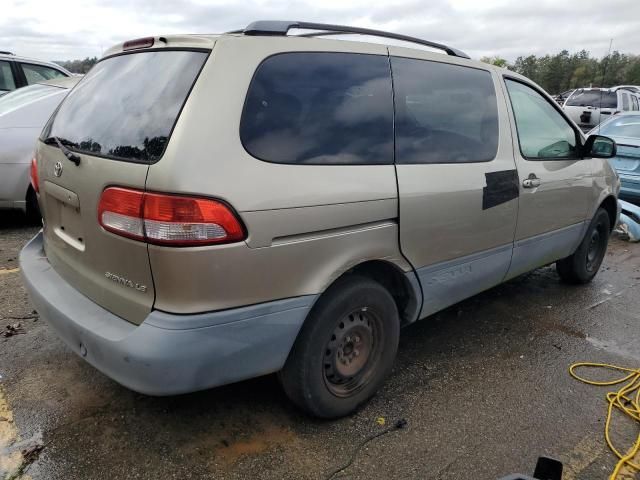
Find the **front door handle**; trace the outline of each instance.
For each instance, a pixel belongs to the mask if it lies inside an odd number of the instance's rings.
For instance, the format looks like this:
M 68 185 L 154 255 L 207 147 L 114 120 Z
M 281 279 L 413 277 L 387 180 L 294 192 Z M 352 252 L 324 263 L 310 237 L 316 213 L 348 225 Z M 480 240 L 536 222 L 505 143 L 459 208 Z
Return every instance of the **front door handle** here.
M 523 187 L 526 188 L 535 188 L 540 186 L 541 182 L 540 180 L 535 174 L 531 173 L 528 178 L 523 181 Z

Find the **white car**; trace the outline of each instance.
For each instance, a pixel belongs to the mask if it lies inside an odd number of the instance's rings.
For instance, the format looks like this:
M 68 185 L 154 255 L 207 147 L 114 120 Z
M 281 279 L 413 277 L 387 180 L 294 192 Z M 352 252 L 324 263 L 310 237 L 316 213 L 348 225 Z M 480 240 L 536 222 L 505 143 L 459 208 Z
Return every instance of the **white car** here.
M 7 51 L 0 51 L 0 97 L 8 92 L 22 87 L 57 78 L 73 76 L 73 74 L 55 63 L 19 56 Z
M 619 113 L 627 111 L 640 111 L 640 96 L 629 89 L 625 87 L 614 87 L 612 88 L 581 88 L 574 90 L 572 94 L 564 101 L 563 109 L 568 116 L 584 131 L 588 131 L 603 121 Z
M 35 218 L 39 215 L 36 197 L 30 183 L 29 169 L 35 146 L 38 137 L 48 119 L 74 85 L 79 81 L 81 77 L 63 77 L 18 89 L 0 97 L 0 209 L 20 209 Z

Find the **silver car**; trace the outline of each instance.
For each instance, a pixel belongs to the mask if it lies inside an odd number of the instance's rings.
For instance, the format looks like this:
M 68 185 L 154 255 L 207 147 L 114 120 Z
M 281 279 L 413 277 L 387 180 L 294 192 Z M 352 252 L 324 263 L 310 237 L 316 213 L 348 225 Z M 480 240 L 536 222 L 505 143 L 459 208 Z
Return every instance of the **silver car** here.
M 0 209 L 17 209 L 25 211 L 33 218 L 39 216 L 37 201 L 34 190 L 30 183 L 29 171 L 36 141 L 46 122 L 71 89 L 80 79 L 79 77 L 64 77 L 59 79 L 51 80 L 25 87 L 8 93 L 0 98 Z
M 615 154 L 615 141 L 598 135 L 586 138 L 549 95 L 525 77 L 473 60 L 453 47 L 396 34 L 335 25 L 279 21 L 257 22 L 240 31 L 219 35 L 157 36 L 125 42 L 110 49 L 63 102 L 39 138 L 35 174 L 45 229 L 21 251 L 21 272 L 34 305 L 70 348 L 97 368 L 132 390 L 158 396 L 199 390 L 277 371 L 291 401 L 315 416 L 336 417 L 350 413 L 378 390 L 392 369 L 401 328 L 532 269 L 555 262 L 561 279 L 574 284 L 586 284 L 598 273 L 617 216 L 618 178 L 606 160 Z M 375 35 L 386 40 L 404 40 L 404 46 L 327 38 L 330 32 Z M 294 27 L 319 32 L 301 36 L 287 34 Z

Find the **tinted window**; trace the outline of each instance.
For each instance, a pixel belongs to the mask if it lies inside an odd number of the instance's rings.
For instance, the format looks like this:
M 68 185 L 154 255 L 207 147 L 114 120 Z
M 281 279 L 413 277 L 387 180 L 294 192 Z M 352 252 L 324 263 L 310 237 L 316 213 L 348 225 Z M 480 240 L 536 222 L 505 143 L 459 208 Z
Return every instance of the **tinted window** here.
M 541 95 L 533 89 L 519 82 L 506 80 L 507 87 L 515 118 L 521 153 L 526 158 L 534 159 L 541 158 L 572 158 L 576 156 L 576 133 L 562 115 Z
M 21 66 L 24 74 L 29 85 L 48 80 L 60 77 L 66 76 L 61 72 L 53 68 L 48 67 L 39 65 L 31 64 L 26 64 L 22 63 Z
M 56 136 L 63 140 L 72 149 L 103 156 L 153 162 L 161 157 L 176 119 L 192 85 L 206 58 L 207 53 L 188 51 L 162 51 L 158 52 L 143 52 L 112 57 L 97 63 L 71 92 L 64 101 L 50 124 L 43 133 L 43 137 Z
M 573 95 L 566 101 L 566 106 L 589 106 L 605 108 L 617 108 L 617 96 L 615 92 L 613 92 L 602 90 L 584 90 L 580 89 L 575 91 Z
M 393 162 L 393 115 L 391 83 L 388 58 L 384 56 L 338 53 L 295 53 L 272 56 L 259 65 L 249 88 L 241 121 L 241 139 L 248 152 L 257 158 L 272 162 L 292 164 L 389 164 Z
M 6 61 L 0 61 L 0 90 L 15 90 L 15 84 L 11 68 L 10 63 Z
M 630 110 L 630 104 L 629 95 L 626 93 L 622 93 L 622 102 L 623 110 L 627 111 Z
M 498 143 L 498 120 L 496 96 L 491 74 L 483 70 L 429 61 L 391 57 L 394 82 L 396 117 L 396 162 L 401 163 L 454 163 L 490 161 L 496 156 Z

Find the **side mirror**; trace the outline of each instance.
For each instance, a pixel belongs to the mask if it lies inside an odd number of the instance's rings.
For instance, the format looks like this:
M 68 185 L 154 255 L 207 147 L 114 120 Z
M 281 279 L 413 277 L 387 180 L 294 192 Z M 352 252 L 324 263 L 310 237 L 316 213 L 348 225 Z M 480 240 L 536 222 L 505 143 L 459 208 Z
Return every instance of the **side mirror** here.
M 586 141 L 582 148 L 583 153 L 583 157 L 598 158 L 611 158 L 617 155 L 617 147 L 615 141 L 609 137 L 598 135 L 590 135 Z

